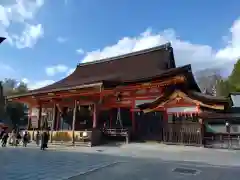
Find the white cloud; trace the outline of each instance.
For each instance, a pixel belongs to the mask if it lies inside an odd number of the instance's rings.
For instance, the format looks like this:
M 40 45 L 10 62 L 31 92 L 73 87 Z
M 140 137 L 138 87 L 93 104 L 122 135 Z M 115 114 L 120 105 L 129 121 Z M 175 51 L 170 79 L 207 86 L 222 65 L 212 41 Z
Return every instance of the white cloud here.
M 9 3 L 5 5 L 0 5 L 0 33 L 1 35 L 6 37 L 8 42 L 12 45 L 17 47 L 18 48 L 24 48 L 28 47 L 30 48 L 34 46 L 39 39 L 39 38 L 43 37 L 43 28 L 41 24 L 31 24 L 32 21 L 35 20 L 35 16 L 40 8 L 44 5 L 44 0 L 17 0 L 13 2 L 15 3 Z M 9 32 L 9 28 L 12 24 L 16 24 L 21 26 L 24 30 L 17 32 Z
M 49 76 L 53 76 L 58 73 L 64 73 L 68 71 L 69 69 L 66 65 L 60 64 L 59 65 L 47 67 L 45 70 L 46 74 Z
M 70 68 L 67 72 L 66 76 L 67 74 L 67 76 L 71 74 L 75 71 L 75 68 Z
M 32 25 L 26 24 L 25 28 L 21 35 L 20 36 L 14 35 L 12 37 L 15 42 L 17 48 L 21 49 L 26 47 L 31 48 L 36 44 L 39 38 L 43 37 L 43 32 L 44 34 L 43 28 L 41 24 L 36 25 Z
M 71 69 L 64 65 L 56 65 L 58 66 L 53 66 L 46 68 L 46 72 L 48 76 L 53 76 L 58 73 L 63 73 L 65 72 L 67 76 L 71 74 L 75 69 L 76 68 L 71 68 Z M 26 83 L 29 89 L 32 90 L 40 88 L 54 83 L 56 81 L 52 80 L 43 80 L 35 81 L 29 80 L 28 78 L 24 78 L 19 81 Z
M 63 65 L 57 65 L 55 66 L 48 67 L 44 70 L 46 70 L 46 74 L 49 76 L 53 76 L 57 74 L 58 73 L 66 73 L 67 76 L 71 74 L 76 69 L 74 68 L 68 68 L 67 66 Z M 56 81 L 52 80 L 44 80 L 36 81 L 32 81 L 26 78 L 22 78 L 24 79 L 21 79 L 21 81 L 27 84 L 29 89 L 31 90 L 40 88 L 54 83 Z
M 57 40 L 57 42 L 61 43 L 65 43 L 68 39 L 63 37 L 58 37 Z
M 56 81 L 52 80 L 41 80 L 43 81 L 29 82 L 28 83 L 28 88 L 31 90 L 37 89 L 43 87 L 54 83 Z
M 27 84 L 28 89 L 31 90 L 37 89 L 43 87 L 54 83 L 56 81 L 52 80 L 44 80 L 34 81 L 28 79 L 28 78 L 24 78 L 22 79 L 18 82 L 22 82 L 26 84 Z
M 91 52 L 87 52 L 85 57 L 83 58 L 81 62 L 89 62 L 105 58 L 119 55 L 136 51 L 152 47 L 163 44 L 167 42 L 171 42 L 174 49 L 175 60 L 177 65 L 179 66 L 187 64 L 192 64 L 193 69 L 196 70 L 213 67 L 220 67 L 224 66 L 229 63 L 232 64 L 240 55 L 240 20 L 236 20 L 230 30 L 231 39 L 225 48 L 217 50 L 215 50 L 209 45 L 199 44 L 195 44 L 188 41 L 181 40 L 173 29 L 168 29 L 158 33 L 153 33 L 150 28 L 138 36 L 136 37 L 125 37 L 118 41 L 115 45 L 107 46 L 101 50 L 99 49 Z
M 239 19 L 235 21 L 230 29 L 230 34 L 227 39 L 228 39 L 227 46 L 223 49 L 219 50 L 216 55 L 218 58 L 227 59 L 236 59 L 240 57 L 240 19 Z
M 177 36 L 175 31 L 171 29 L 165 30 L 161 32 L 157 33 L 153 33 L 151 29 L 148 29 L 137 37 L 125 37 L 120 40 L 114 45 L 105 47 L 101 51 L 100 49 L 95 51 L 84 53 L 86 54 L 82 61 L 83 62 L 88 62 L 97 60 L 118 55 L 132 52 L 156 46 L 170 41 L 174 49 L 175 60 L 178 66 L 188 64 L 192 64 L 194 70 L 201 70 L 207 68 L 222 67 L 227 70 L 231 69 L 234 62 L 236 62 L 236 59 L 240 57 L 240 18 L 233 23 L 233 24 L 229 32 L 229 36 L 224 36 L 224 40 L 228 39 L 226 46 L 220 49 L 215 49 L 209 45 L 199 44 L 195 44 L 181 39 Z M 72 73 L 74 69 L 70 69 L 63 65 L 64 67 L 62 71 L 57 68 L 51 68 L 47 71 L 50 75 L 54 75 L 58 72 L 66 72 L 67 76 Z M 34 87 L 39 87 L 45 83 L 35 83 L 38 84 Z M 55 81 L 49 80 L 44 81 L 53 83 Z
M 20 80 L 22 81 L 20 82 L 24 82 L 23 83 L 27 84 L 31 81 L 28 80 L 30 79 L 24 78 Z
M 77 54 L 84 54 L 84 50 L 80 48 L 76 50 Z

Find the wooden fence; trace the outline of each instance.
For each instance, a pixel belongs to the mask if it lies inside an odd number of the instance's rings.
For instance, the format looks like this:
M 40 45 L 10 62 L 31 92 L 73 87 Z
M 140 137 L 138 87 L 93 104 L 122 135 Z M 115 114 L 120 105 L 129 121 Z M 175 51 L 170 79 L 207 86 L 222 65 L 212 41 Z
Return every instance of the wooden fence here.
M 201 125 L 198 123 L 167 123 L 163 129 L 162 138 L 163 143 L 171 144 L 175 144 L 190 145 L 198 146 L 202 145 L 202 136 Z

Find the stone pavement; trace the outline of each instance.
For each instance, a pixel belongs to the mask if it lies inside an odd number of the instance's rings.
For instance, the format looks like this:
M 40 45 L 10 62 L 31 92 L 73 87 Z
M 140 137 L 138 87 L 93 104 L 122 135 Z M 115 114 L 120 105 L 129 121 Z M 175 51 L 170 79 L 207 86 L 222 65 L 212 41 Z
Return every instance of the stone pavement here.
M 124 144 L 120 146 L 114 146 L 108 145 L 92 147 L 83 147 L 79 146 L 73 147 L 74 146 L 56 145 L 49 145 L 49 149 L 59 151 L 90 153 L 94 154 L 99 153 L 109 155 L 125 157 L 146 158 L 158 158 L 162 160 L 170 160 L 195 162 L 199 162 L 208 163 L 214 165 L 227 165 L 225 166 L 231 165 L 240 166 L 240 151 L 221 149 L 211 149 L 199 147 L 186 146 L 166 145 L 162 144 L 134 143 Z M 35 144 L 30 145 L 32 146 L 28 146 L 28 148 L 36 148 Z
M 35 149 L 16 147 L 18 148 L 0 148 L 0 180 L 30 180 L 36 179 L 53 180 L 66 179 L 72 176 L 79 174 L 83 174 L 91 171 L 97 168 L 101 168 L 109 166 L 119 162 L 111 157 L 107 157 L 95 158 L 92 156 L 87 155 L 89 154 L 68 153 L 60 151 L 42 151 Z
M 101 180 L 106 178 L 112 180 L 133 179 L 159 179 L 163 178 L 167 180 L 178 179 L 201 179 L 208 180 L 212 179 L 216 180 L 239 179 L 240 172 L 236 166 L 240 164 L 240 153 L 236 151 L 220 151 L 205 149 L 188 147 L 188 148 L 170 146 L 154 145 L 154 146 L 136 144 L 132 144 L 119 147 L 110 147 L 104 146 L 91 148 L 83 147 L 76 147 L 76 148 L 60 146 L 50 146 L 47 151 L 41 151 L 32 144 L 27 148 L 20 147 L 14 148 L 15 147 L 0 148 L 0 180 L 28 180 L 32 179 L 53 180 L 60 180 L 67 179 L 72 180 L 87 179 L 96 179 Z M 183 173 L 179 172 L 171 172 L 178 167 L 192 170 L 196 169 L 196 174 Z M 160 146 L 162 150 L 159 150 Z

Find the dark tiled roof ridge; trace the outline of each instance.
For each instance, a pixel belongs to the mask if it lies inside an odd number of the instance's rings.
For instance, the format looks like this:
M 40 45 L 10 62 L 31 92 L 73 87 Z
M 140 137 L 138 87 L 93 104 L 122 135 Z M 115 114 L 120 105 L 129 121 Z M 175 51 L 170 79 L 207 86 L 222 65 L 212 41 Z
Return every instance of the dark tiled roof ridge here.
M 228 96 L 235 95 L 240 95 L 240 92 L 230 92 Z
M 220 100 L 218 99 L 227 100 L 227 97 L 223 96 L 214 96 L 209 94 L 201 93 L 203 92 L 198 92 L 190 90 L 189 91 L 189 92 L 197 95 L 206 97 L 207 98 L 215 99 Z
M 7 38 L 4 37 L 0 37 L 0 44 Z
M 171 43 L 169 42 L 167 43 L 153 47 L 152 48 L 144 49 L 142 50 L 129 53 L 116 56 L 102 59 L 91 61 L 92 62 L 80 63 L 78 64 L 77 67 L 84 66 L 88 65 L 101 63 L 111 61 L 117 60 L 133 56 L 135 56 L 151 52 L 163 49 L 167 49 L 172 48 Z

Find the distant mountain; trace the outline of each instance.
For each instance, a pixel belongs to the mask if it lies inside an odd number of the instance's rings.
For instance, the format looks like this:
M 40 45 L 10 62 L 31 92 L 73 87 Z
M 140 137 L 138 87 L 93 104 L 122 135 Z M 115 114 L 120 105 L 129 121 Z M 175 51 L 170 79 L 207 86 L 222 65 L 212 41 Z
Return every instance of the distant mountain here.
M 195 77 L 210 76 L 217 75 L 215 74 L 222 75 L 223 73 L 223 69 L 217 68 L 207 68 L 209 69 L 199 70 L 195 72 L 194 73 Z
M 210 69 L 201 70 L 194 73 L 195 78 L 202 92 L 213 92 L 216 88 L 216 82 L 219 80 L 223 79 L 222 73 L 223 75 L 223 70 L 218 68 L 208 68 Z

